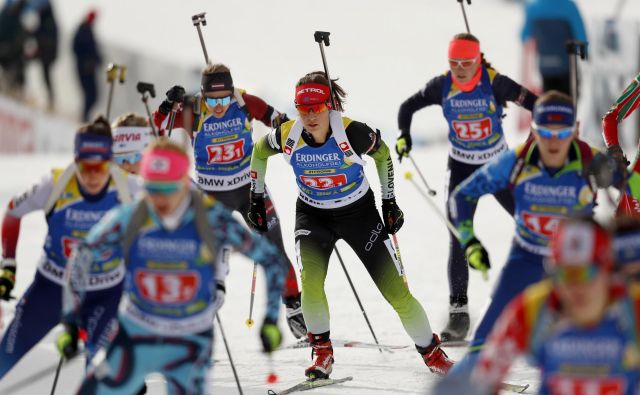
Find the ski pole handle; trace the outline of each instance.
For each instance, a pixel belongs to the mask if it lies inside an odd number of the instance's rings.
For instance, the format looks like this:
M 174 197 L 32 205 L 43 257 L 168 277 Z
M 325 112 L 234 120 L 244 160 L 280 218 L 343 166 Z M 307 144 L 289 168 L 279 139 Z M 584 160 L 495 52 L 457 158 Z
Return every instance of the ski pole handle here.
M 192 21 L 197 30 L 200 42 L 203 52 L 205 59 L 206 65 L 210 64 L 210 61 L 202 33 L 201 26 L 206 26 L 206 17 L 205 19 L 206 11 L 192 16 Z
M 245 325 L 249 328 L 251 328 L 255 323 L 252 317 L 254 303 L 255 295 L 256 284 L 257 270 L 257 263 L 254 262 L 252 277 L 251 294 L 250 299 L 250 303 L 249 318 L 245 321 Z
M 467 32 L 467 33 L 471 34 L 468 21 L 464 4 L 464 0 L 457 0 L 460 4 L 464 20 Z M 470 6 L 471 4 L 471 0 L 466 0 L 468 5 Z
M 336 104 L 333 92 L 332 80 L 331 80 L 330 76 L 327 62 L 324 49 L 324 46 L 330 46 L 330 41 L 329 37 L 331 32 L 316 31 L 314 34 L 314 40 L 319 44 L 325 75 L 329 83 L 330 94 L 332 106 L 334 110 L 337 110 Z

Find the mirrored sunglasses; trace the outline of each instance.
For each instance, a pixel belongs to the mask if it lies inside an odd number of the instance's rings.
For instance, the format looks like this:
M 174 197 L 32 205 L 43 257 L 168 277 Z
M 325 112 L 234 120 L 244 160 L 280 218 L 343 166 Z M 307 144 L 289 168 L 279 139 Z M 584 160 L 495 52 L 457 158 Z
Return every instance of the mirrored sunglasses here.
M 329 110 L 329 107 L 327 103 L 319 103 L 317 104 L 312 104 L 308 105 L 304 104 L 299 104 L 301 105 L 296 104 L 296 108 L 299 114 L 308 114 L 312 112 L 316 114 Z
M 169 195 L 175 193 L 180 190 L 182 184 L 179 180 L 178 182 L 145 182 L 144 185 L 145 190 L 150 194 L 154 194 Z
M 531 127 L 538 132 L 541 138 L 548 139 L 555 137 L 560 140 L 566 139 L 572 136 L 575 129 L 574 126 L 572 126 L 560 129 L 552 129 L 532 123 Z
M 77 170 L 82 173 L 96 172 L 101 173 L 105 173 L 109 171 L 109 161 L 89 161 L 77 160 L 76 163 Z
M 556 282 L 564 284 L 585 284 L 593 281 L 599 272 L 598 268 L 594 263 L 586 266 L 574 267 L 561 266 L 556 268 L 553 274 L 553 277 Z
M 113 156 L 113 160 L 115 161 L 118 166 L 123 166 L 125 162 L 131 164 L 135 164 L 139 162 L 142 158 L 142 153 L 140 152 L 132 152 L 134 153 L 120 154 L 116 154 Z
M 231 100 L 231 96 L 224 96 L 226 97 L 215 98 L 209 97 L 205 97 L 206 102 L 209 106 L 214 107 L 218 105 L 225 106 L 230 104 Z

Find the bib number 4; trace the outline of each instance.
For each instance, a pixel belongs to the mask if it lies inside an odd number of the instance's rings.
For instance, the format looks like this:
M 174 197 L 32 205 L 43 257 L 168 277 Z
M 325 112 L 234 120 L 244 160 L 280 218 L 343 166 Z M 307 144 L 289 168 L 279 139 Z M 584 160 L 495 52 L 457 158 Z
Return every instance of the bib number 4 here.
M 222 144 L 211 145 L 207 145 L 208 160 L 208 164 L 220 163 L 222 164 L 235 162 L 244 158 L 245 152 L 244 150 L 245 140 L 239 140 Z
M 483 119 L 471 121 L 453 121 L 452 125 L 459 140 L 468 141 L 477 141 L 486 139 L 492 135 L 492 124 L 490 118 L 483 118 Z

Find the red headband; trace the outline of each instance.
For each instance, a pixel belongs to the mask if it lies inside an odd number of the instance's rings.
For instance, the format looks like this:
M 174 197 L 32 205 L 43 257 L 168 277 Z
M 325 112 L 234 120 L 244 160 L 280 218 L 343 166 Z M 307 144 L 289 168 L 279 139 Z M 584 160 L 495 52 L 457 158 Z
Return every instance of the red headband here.
M 301 106 L 321 104 L 324 103 L 330 105 L 330 91 L 328 86 L 322 84 L 314 83 L 308 83 L 296 87 L 295 105 Z
M 455 39 L 450 42 L 448 51 L 448 55 L 449 59 L 477 59 L 480 55 L 480 43 L 472 41 L 463 39 Z

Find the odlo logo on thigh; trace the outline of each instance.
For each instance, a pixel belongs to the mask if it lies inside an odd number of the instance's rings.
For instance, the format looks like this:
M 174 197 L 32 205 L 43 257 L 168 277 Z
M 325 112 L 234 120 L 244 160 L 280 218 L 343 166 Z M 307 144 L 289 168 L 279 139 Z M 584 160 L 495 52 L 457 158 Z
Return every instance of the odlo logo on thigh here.
M 378 223 L 375 229 L 372 229 L 371 232 L 369 240 L 366 244 L 365 247 L 365 251 L 370 251 L 373 247 L 374 244 L 378 238 L 383 228 L 383 227 L 382 223 Z

